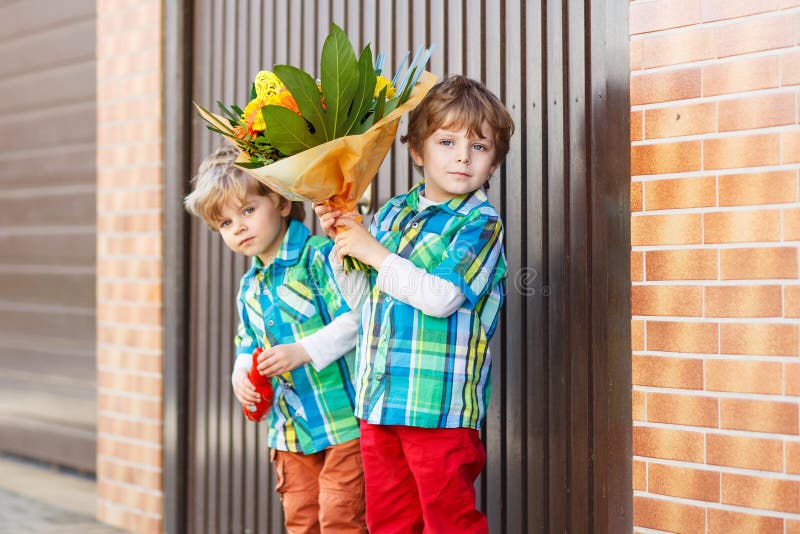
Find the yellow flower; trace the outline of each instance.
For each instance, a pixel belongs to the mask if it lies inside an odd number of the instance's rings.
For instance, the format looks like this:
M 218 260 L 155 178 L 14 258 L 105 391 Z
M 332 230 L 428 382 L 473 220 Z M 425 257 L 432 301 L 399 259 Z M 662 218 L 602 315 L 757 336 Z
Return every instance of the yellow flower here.
M 391 99 L 395 97 L 396 91 L 395 87 L 391 85 L 391 81 L 384 76 L 378 75 L 376 79 L 376 84 L 374 94 L 374 98 L 377 98 L 383 88 L 387 86 L 386 97 L 387 99 Z
M 264 131 L 266 125 L 260 110 L 267 102 L 265 98 L 256 97 L 248 103 L 243 112 L 243 116 L 246 125 L 251 132 L 257 132 Z
M 262 98 L 267 98 L 275 94 L 284 88 L 283 84 L 277 76 L 272 71 L 259 71 L 254 80 L 257 97 Z

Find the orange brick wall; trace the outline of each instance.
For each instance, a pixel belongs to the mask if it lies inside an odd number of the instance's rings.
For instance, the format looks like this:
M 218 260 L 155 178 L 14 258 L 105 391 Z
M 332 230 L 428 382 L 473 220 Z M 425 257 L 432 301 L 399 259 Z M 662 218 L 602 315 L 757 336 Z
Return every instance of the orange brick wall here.
M 638 532 L 800 533 L 800 292 L 797 254 L 800 243 L 800 126 L 797 121 L 800 98 L 800 0 L 633 0 L 630 4 L 631 46 L 632 235 L 633 455 L 634 521 Z
M 135 532 L 154 533 L 162 531 L 162 212 L 163 208 L 162 137 L 162 77 L 161 2 L 156 0 L 98 0 L 97 5 L 97 144 L 97 374 L 98 396 L 97 516 L 100 520 Z

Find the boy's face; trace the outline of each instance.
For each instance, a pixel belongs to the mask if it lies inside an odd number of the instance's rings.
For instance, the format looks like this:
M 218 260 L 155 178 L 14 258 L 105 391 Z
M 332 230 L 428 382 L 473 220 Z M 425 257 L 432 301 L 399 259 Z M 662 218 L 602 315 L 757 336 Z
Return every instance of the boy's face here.
M 269 264 L 278 251 L 287 227 L 283 220 L 289 215 L 291 203 L 283 200 L 276 195 L 265 196 L 257 194 L 253 191 L 249 191 L 241 203 L 237 200 L 230 200 L 222 206 L 217 226 L 222 237 L 227 246 L 235 252 L 251 257 L 258 256 L 264 264 Z
M 494 170 L 495 147 L 492 136 L 488 135 L 489 129 L 484 123 L 481 136 L 469 136 L 466 128 L 444 127 L 437 130 L 424 140 L 421 154 L 410 148 L 411 156 L 415 164 L 424 168 L 425 186 L 425 196 L 435 202 L 445 202 L 456 196 L 472 192 L 483 186 Z

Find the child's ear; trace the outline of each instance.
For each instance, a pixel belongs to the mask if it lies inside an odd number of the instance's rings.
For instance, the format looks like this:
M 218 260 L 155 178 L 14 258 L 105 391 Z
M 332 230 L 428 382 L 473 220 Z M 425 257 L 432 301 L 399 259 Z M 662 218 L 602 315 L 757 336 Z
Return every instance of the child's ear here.
M 409 153 L 412 159 L 412 160 L 417 167 L 423 167 L 423 160 L 421 156 L 413 148 L 409 146 Z
M 284 197 L 276 195 L 277 200 L 278 199 L 280 211 L 281 218 L 287 218 L 291 212 L 292 206 L 292 202 Z

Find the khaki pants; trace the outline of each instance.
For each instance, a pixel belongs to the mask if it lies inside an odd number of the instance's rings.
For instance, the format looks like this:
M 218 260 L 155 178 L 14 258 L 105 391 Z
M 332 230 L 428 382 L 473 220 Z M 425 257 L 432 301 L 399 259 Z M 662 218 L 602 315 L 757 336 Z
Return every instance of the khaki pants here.
M 332 534 L 367 533 L 365 521 L 364 481 L 359 438 L 348 442 L 330 447 L 317 453 L 305 454 L 271 450 L 276 477 L 276 491 L 280 494 L 285 516 L 285 527 L 290 534 Z

